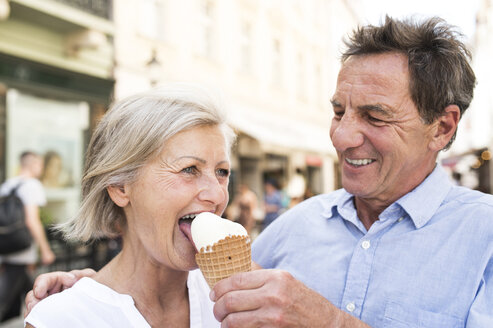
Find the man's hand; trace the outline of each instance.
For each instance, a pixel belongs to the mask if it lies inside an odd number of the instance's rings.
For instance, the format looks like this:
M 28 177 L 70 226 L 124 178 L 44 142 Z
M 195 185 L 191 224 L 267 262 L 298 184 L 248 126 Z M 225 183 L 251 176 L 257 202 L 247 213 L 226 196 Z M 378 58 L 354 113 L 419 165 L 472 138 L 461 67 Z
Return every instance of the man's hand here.
M 340 310 L 322 296 L 307 287 L 286 271 L 276 270 L 258 270 L 250 272 L 236 274 L 217 283 L 211 293 L 211 299 L 216 302 L 214 309 L 214 314 L 217 320 L 221 321 L 221 327 L 346 327 L 369 327 L 359 320 Z
M 82 270 L 73 270 L 69 272 L 52 272 L 39 275 L 34 282 L 33 290 L 29 291 L 25 299 L 26 309 L 25 316 L 27 316 L 33 307 L 40 301 L 48 296 L 62 291 L 73 286 L 80 278 L 93 276 L 96 272 L 91 269 L 84 269 Z

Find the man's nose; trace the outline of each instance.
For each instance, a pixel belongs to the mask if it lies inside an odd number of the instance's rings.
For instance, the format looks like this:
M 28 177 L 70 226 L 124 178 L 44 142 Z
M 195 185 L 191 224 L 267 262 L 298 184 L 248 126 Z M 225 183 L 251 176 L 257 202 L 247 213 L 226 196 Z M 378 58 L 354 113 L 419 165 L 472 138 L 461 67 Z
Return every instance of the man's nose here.
M 357 115 L 350 111 L 346 111 L 346 112 L 339 121 L 333 120 L 331 128 L 331 139 L 333 144 L 337 151 L 344 151 L 350 148 L 355 148 L 362 145 L 364 142 L 364 134 L 363 134 L 361 118 Z
M 202 201 L 209 202 L 215 205 L 225 202 L 227 195 L 227 190 L 224 186 L 218 179 L 214 174 L 214 176 L 208 175 L 203 175 L 200 180 L 200 190 L 198 194 L 198 198 Z

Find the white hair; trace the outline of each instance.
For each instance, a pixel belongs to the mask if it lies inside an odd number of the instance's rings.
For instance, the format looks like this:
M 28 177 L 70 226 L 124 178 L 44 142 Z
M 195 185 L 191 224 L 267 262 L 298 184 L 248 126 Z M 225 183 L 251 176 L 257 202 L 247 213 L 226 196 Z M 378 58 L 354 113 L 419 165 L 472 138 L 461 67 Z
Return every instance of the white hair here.
M 187 84 L 175 84 L 130 96 L 113 104 L 95 129 L 87 150 L 82 187 L 82 198 L 80 208 L 76 216 L 58 227 L 68 239 L 75 239 L 85 242 L 97 238 L 118 236 L 127 222 L 122 208 L 113 203 L 106 190 L 110 186 L 122 186 L 134 181 L 140 168 L 148 161 L 159 155 L 166 141 L 176 134 L 194 127 L 216 125 L 223 131 L 227 144 L 228 156 L 235 137 L 234 131 L 226 124 L 225 114 L 218 101 L 201 87 Z

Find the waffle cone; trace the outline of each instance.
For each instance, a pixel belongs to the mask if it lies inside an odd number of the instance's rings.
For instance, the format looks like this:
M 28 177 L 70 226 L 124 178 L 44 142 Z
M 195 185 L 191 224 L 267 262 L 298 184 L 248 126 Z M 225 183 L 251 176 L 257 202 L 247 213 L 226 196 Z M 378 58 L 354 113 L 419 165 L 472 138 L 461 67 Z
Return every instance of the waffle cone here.
M 212 289 L 217 282 L 239 272 L 251 271 L 251 242 L 249 236 L 231 236 L 219 241 L 212 246 L 207 246 L 207 249 L 202 248 L 195 256 L 197 263 L 207 282 L 211 289 Z

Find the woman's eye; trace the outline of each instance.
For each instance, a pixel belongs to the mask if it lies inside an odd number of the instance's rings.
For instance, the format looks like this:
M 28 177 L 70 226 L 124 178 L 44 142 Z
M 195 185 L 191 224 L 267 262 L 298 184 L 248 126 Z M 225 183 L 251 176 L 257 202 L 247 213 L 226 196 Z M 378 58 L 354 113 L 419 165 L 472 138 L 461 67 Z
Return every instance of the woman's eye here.
M 223 177 L 228 177 L 230 173 L 231 172 L 227 169 L 219 169 L 216 171 L 218 176 Z
M 191 167 L 187 167 L 181 170 L 181 172 L 188 174 L 196 174 L 198 170 L 197 170 L 196 166 L 189 166 Z

